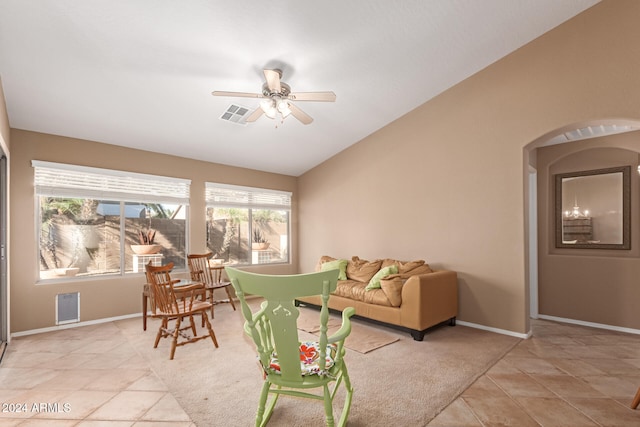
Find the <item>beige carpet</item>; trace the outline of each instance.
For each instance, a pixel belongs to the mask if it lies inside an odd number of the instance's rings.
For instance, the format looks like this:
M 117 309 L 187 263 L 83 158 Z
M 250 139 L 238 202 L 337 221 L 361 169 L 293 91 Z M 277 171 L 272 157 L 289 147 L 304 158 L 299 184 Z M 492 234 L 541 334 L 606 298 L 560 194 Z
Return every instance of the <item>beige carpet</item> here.
M 352 321 L 352 331 L 344 345 L 349 349 L 365 354 L 379 348 L 393 343 L 399 340 L 398 336 L 387 333 L 380 328 L 355 321 Z M 315 336 L 320 332 L 319 319 L 320 313 L 319 309 L 300 307 L 300 314 L 298 318 L 298 328 Z M 337 331 L 342 325 L 341 315 L 331 314 L 328 321 L 328 336 Z
M 422 342 L 414 341 L 408 334 L 354 320 L 354 324 L 375 328 L 398 339 L 391 345 L 386 345 L 366 354 L 347 349 L 346 361 L 355 390 L 349 421 L 349 427 L 360 427 L 399 425 L 404 426 L 424 426 L 490 367 L 521 340 L 515 338 L 461 326 L 452 327 L 446 326 L 440 327 L 427 334 Z M 252 345 L 242 332 L 243 321 L 239 311 L 234 312 L 229 305 L 216 306 L 216 316 L 213 323 L 220 346 L 217 350 L 209 340 L 177 348 L 174 361 L 168 360 L 169 342 L 164 339 L 156 350 L 152 348 L 158 321 L 150 320 L 147 332 L 142 331 L 140 319 L 130 319 L 117 322 L 136 350 L 148 360 L 152 369 L 165 383 L 186 412 L 199 427 L 222 426 L 253 426 L 262 381 Z M 282 397 L 270 422 L 274 426 L 292 426 L 297 425 L 322 426 L 324 422 L 322 403 Z M 334 410 L 337 419 L 342 406 L 339 392 Z M 306 332 L 300 332 L 303 339 Z

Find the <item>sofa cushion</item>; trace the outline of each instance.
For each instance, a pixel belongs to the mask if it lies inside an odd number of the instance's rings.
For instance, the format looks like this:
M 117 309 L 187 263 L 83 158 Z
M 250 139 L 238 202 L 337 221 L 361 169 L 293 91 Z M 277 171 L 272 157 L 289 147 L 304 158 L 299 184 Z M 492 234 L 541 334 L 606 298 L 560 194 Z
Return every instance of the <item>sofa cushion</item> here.
M 392 307 L 398 307 L 401 305 L 402 301 L 401 295 L 402 291 L 402 287 L 405 281 L 399 277 L 394 278 L 390 279 L 385 278 L 380 280 L 381 288 L 390 303 Z
M 398 267 L 394 264 L 386 267 L 382 268 L 371 278 L 366 287 L 366 290 L 378 289 L 381 287 L 380 282 L 381 279 L 392 274 L 398 273 Z
M 354 280 L 348 280 L 342 281 L 338 281 L 336 289 L 333 294 L 346 298 L 362 301 L 364 300 L 364 296 L 366 283 Z
M 373 290 L 364 292 L 364 302 L 370 304 L 384 306 L 392 306 L 389 300 L 386 296 L 382 289 L 375 289 Z
M 336 259 L 334 260 L 328 261 L 321 263 L 320 268 L 321 271 L 327 271 L 337 269 L 339 270 L 338 280 L 347 280 L 346 272 L 347 260 L 343 259 Z
M 365 288 L 368 283 L 352 280 L 348 280 L 344 281 L 338 281 L 336 290 L 333 294 L 341 297 L 376 305 L 391 306 L 391 303 L 385 294 L 381 289 L 375 289 L 371 291 L 366 291 Z
M 347 264 L 346 274 L 348 279 L 368 283 L 370 280 L 381 268 L 382 260 L 369 261 L 365 260 L 361 260 L 358 256 L 354 256 Z

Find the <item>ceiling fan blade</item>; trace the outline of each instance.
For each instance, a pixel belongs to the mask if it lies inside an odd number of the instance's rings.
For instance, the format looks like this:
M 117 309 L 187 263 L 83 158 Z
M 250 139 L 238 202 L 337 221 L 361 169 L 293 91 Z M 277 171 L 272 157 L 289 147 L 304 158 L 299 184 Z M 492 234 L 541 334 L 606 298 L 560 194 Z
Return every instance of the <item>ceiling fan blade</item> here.
M 213 91 L 212 94 L 214 96 L 235 97 L 239 97 L 260 98 L 264 98 L 264 94 L 253 93 L 239 92 L 217 91 Z
M 311 117 L 296 106 L 294 104 L 290 103 L 288 104 L 290 111 L 291 109 L 291 114 L 296 118 L 302 123 L 306 125 L 311 124 L 309 123 L 313 122 L 313 118 Z
M 278 70 L 268 70 L 263 70 L 267 84 L 267 86 L 272 93 L 280 93 L 282 89 L 280 82 L 281 72 Z
M 298 101 L 310 101 L 329 102 L 333 102 L 336 100 L 336 96 L 334 92 L 330 91 L 324 92 L 301 92 L 293 93 L 289 94 L 288 99 Z
M 245 119 L 245 122 L 254 122 L 264 114 L 264 112 L 262 108 L 259 107 Z

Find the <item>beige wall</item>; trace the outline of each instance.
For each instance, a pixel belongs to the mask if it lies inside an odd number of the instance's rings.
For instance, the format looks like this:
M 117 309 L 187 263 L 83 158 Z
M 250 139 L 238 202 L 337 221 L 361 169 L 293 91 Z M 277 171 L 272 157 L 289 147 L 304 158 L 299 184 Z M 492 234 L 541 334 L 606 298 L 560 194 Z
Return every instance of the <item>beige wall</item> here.
M 640 276 L 640 217 L 637 213 L 640 208 L 640 177 L 637 171 L 640 149 L 640 131 L 537 149 L 538 182 L 539 254 L 539 314 L 629 328 L 640 329 L 637 303 L 640 299 L 640 288 L 637 281 Z M 631 180 L 631 250 L 565 249 L 555 247 L 554 205 L 554 174 L 598 169 L 628 165 L 632 167 Z
M 296 205 L 297 185 L 295 177 L 267 173 L 131 149 L 100 143 L 12 129 L 11 138 L 13 145 L 11 156 L 11 236 L 10 245 L 12 250 L 11 267 L 11 333 L 48 327 L 55 325 L 55 294 L 80 291 L 81 307 L 81 321 L 85 321 L 141 313 L 141 292 L 144 279 L 143 274 L 131 274 L 124 277 L 78 280 L 53 284 L 38 284 L 38 269 L 36 225 L 34 206 L 33 171 L 31 159 L 74 164 L 191 179 L 191 191 L 189 227 L 189 252 L 202 252 L 205 248 L 205 209 L 204 194 L 206 181 L 228 183 L 289 191 L 293 192 L 292 211 L 292 264 L 266 267 L 259 271 L 277 274 L 295 274 L 297 223 Z
M 440 95 L 300 177 L 300 268 L 309 272 L 323 253 L 341 258 L 356 255 L 367 258 L 390 257 L 408 259 L 422 258 L 437 267 L 455 270 L 459 273 L 459 319 L 519 333 L 528 333 L 528 282 L 526 278 L 525 219 L 528 153 L 523 154 L 523 148 L 541 136 L 569 124 L 604 118 L 639 119 L 640 109 L 638 89 L 640 70 L 640 25 L 640 3 L 632 0 L 614 1 L 606 0 Z

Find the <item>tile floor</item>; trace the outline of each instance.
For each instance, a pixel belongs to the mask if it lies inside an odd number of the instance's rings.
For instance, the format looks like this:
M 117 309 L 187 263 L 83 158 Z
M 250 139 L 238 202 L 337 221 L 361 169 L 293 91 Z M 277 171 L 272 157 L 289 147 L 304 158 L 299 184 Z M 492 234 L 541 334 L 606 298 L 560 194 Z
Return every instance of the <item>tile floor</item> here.
M 533 323 L 533 337 L 520 343 L 481 377 L 431 422 L 429 427 L 452 426 L 560 426 L 567 427 L 590 426 L 640 426 L 640 408 L 634 411 L 629 406 L 640 384 L 640 336 L 536 319 Z
M 138 426 L 194 427 L 195 425 L 169 392 L 166 386 L 153 372 L 144 358 L 137 353 L 115 322 L 16 338 L 10 342 L 0 367 L 0 426 L 66 426 L 100 426 L 121 427 Z M 146 333 L 155 334 L 155 329 Z
M 634 412 L 629 405 L 640 383 L 640 336 L 537 320 L 533 324 L 534 337 L 520 343 L 433 420 L 428 426 L 640 426 L 640 408 Z M 117 323 L 104 324 L 16 338 L 10 343 L 0 368 L 0 426 L 154 426 L 191 427 L 195 425 L 144 360 L 128 342 Z

